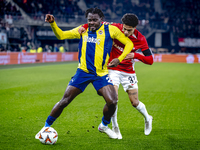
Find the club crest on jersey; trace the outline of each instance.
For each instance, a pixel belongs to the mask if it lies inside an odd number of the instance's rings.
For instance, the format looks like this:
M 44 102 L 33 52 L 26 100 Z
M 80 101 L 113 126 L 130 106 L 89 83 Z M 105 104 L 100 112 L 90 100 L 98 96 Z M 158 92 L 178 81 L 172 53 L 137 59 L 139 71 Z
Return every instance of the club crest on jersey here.
M 101 30 L 97 33 L 100 35 L 104 34 L 103 33 L 103 31 Z

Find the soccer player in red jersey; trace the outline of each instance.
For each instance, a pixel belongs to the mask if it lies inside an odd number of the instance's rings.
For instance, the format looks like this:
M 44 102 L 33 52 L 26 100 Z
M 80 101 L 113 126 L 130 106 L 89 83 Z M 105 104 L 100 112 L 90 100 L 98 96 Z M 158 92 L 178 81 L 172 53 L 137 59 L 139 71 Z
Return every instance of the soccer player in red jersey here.
M 117 27 L 134 43 L 134 47 L 132 51 L 126 57 L 117 67 L 110 67 L 109 63 L 112 59 L 119 57 L 123 51 L 124 49 L 124 45 L 117 40 L 114 40 L 112 50 L 110 56 L 109 62 L 108 61 L 109 76 L 112 81 L 116 91 L 118 93 L 119 84 L 121 84 L 128 95 L 132 105 L 135 108 L 144 116 L 145 124 L 145 129 L 144 131 L 145 135 L 149 135 L 152 130 L 152 124 L 153 116 L 149 115 L 145 106 L 138 98 L 138 83 L 134 67 L 135 62 L 134 59 L 137 59 L 141 61 L 146 64 L 152 65 L 153 63 L 153 59 L 152 52 L 149 47 L 147 42 L 145 36 L 140 33 L 136 28 L 139 22 L 138 18 L 135 14 L 131 14 L 127 13 L 121 19 L 123 24 L 117 23 L 112 23 L 112 25 Z M 111 117 L 112 123 L 112 130 L 116 132 L 118 136 L 118 139 L 122 139 L 122 135 L 121 135 L 117 121 L 117 108 L 116 110 L 112 118 Z M 83 25 L 79 30 L 79 33 L 84 32 L 87 28 L 87 24 Z M 136 52 L 140 49 L 141 50 L 143 54 L 138 53 Z M 107 24 L 107 21 L 103 23 Z

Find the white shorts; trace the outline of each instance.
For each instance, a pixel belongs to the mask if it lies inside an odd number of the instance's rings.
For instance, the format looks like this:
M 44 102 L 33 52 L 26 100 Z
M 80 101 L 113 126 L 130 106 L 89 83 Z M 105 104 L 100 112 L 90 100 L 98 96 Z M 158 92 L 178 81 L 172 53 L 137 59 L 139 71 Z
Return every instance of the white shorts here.
M 123 87 L 125 92 L 128 90 L 134 89 L 138 89 L 138 85 L 137 82 L 138 84 L 137 78 L 135 73 L 133 74 L 122 72 L 123 71 L 111 70 L 109 68 L 109 77 L 113 84 L 114 85 L 118 86 L 119 89 L 120 82 Z

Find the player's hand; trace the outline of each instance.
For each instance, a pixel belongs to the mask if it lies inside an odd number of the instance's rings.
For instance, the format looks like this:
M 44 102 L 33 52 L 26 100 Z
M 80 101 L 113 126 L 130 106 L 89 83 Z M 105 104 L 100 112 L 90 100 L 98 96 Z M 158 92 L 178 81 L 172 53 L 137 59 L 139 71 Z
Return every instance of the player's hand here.
M 108 67 L 117 67 L 120 62 L 118 58 L 114 58 L 107 66 Z
M 125 60 L 133 59 L 134 57 L 134 52 L 132 52 L 128 54 L 127 55 L 125 58 Z
M 87 30 L 83 27 L 80 27 L 78 30 L 78 31 L 81 36 L 83 32 L 84 34 L 86 31 Z
M 56 20 L 55 19 L 54 16 L 50 14 L 46 14 L 45 21 L 45 22 L 52 23 Z

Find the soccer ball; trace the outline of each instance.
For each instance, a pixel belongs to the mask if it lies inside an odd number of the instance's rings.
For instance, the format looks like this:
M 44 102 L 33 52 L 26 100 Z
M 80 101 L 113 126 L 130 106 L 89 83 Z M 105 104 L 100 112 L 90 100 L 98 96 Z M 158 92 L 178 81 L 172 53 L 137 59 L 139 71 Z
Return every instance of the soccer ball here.
M 56 143 L 58 139 L 58 135 L 56 130 L 54 128 L 50 127 L 45 127 L 47 128 L 43 128 L 45 129 L 39 133 L 39 139 L 41 143 L 46 144 L 52 145 Z

